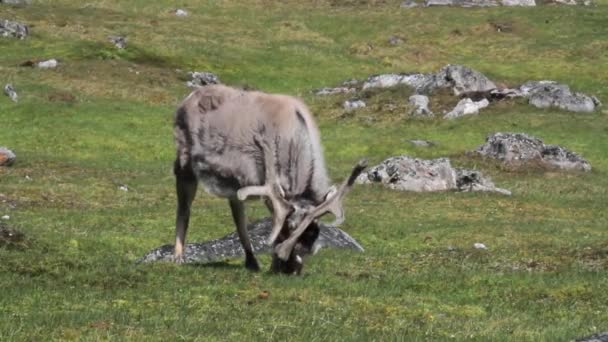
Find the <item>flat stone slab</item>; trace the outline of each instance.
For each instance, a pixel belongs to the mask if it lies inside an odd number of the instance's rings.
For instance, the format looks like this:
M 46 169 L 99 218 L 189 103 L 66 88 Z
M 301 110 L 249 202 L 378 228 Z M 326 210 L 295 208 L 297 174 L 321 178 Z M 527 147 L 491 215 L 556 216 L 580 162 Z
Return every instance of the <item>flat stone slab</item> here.
M 244 251 L 237 233 L 233 232 L 221 238 L 205 242 L 186 244 L 184 254 L 184 262 L 189 263 L 204 264 L 218 262 L 230 258 L 244 256 Z M 320 231 L 319 236 L 312 249 L 312 253 L 315 254 L 322 248 L 340 248 L 349 249 L 361 252 L 364 251 L 363 247 L 353 238 L 348 234 L 337 227 L 322 223 L 320 223 Z M 253 248 L 255 254 L 266 253 L 271 253 L 271 247 L 267 245 L 265 241 L 270 234 L 272 223 L 271 218 L 266 218 L 249 224 L 248 229 L 249 235 Z M 174 249 L 174 245 L 168 244 L 152 250 L 135 262 L 144 263 L 158 261 L 172 261 Z

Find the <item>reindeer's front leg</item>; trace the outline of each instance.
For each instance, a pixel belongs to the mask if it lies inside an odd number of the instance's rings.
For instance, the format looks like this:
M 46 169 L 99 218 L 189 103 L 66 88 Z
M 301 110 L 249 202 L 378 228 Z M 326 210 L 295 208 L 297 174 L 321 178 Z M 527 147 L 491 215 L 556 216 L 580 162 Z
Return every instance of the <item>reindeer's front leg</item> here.
M 190 163 L 188 163 L 184 166 L 181 166 L 179 160 L 176 160 L 174 166 L 174 172 L 176 180 L 177 205 L 176 218 L 176 239 L 174 253 L 174 261 L 177 263 L 182 263 L 185 243 L 185 240 L 190 218 L 190 208 L 196 194 L 198 182 L 194 174 Z
M 247 226 L 247 222 L 246 218 L 244 202 L 241 201 L 235 198 L 231 198 L 229 201 L 230 206 L 234 222 L 236 226 L 238 235 L 240 239 L 242 245 L 246 255 L 245 264 L 246 268 L 253 271 L 259 271 L 260 269 L 259 265 L 253 253 L 253 248 L 248 235 Z

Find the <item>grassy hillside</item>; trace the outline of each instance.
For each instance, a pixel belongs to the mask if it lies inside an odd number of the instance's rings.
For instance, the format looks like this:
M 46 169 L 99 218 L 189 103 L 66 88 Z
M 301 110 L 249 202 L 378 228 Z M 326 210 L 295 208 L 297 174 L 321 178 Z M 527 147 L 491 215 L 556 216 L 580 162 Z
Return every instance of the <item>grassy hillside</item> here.
M 341 96 L 315 98 L 310 90 L 382 72 L 436 70 L 448 63 L 464 64 L 505 85 L 517 85 L 527 80 L 554 79 L 608 103 L 608 2 L 603 0 L 590 7 L 547 5 L 531 8 L 399 8 L 400 1 L 347 0 L 287 1 L 96 1 L 40 0 L 27 7 L 0 6 L 0 18 L 21 20 L 31 25 L 31 36 L 24 40 L 0 38 L 0 86 L 11 82 L 20 94 L 19 104 L 0 95 L 0 146 L 9 146 L 19 157 L 13 167 L 0 167 L 0 215 L 11 216 L 1 224 L 22 231 L 27 239 L 17 248 L 0 248 L 0 340 L 332 340 L 531 340 L 562 341 L 608 329 L 608 214 L 608 113 L 604 106 L 592 114 L 575 114 L 554 109 L 540 110 L 518 101 L 491 106 L 479 115 L 450 121 L 409 119 L 404 114 L 410 90 L 405 87 L 376 93 L 373 106 L 351 115 L 344 115 Z M 364 253 L 324 250 L 309 259 L 301 278 L 247 272 L 239 259 L 208 266 L 136 265 L 134 260 L 156 246 L 173 242 L 174 209 L 172 113 L 179 100 L 188 93 L 186 71 L 211 70 L 225 83 L 302 96 L 319 120 L 330 175 L 338 181 L 362 155 L 374 163 L 399 153 L 425 158 L 449 156 L 454 165 L 479 168 L 514 196 L 477 193 L 398 193 L 376 186 L 359 186 L 348 196 L 345 229 L 367 249 Z M 468 157 L 463 153 L 483 143 L 486 135 L 498 131 L 525 132 L 579 152 L 594 168 L 588 174 L 508 170 L 496 164 Z M 195 202 L 188 241 L 214 239 L 234 230 L 227 202 L 201 192 Z M 61 65 L 52 71 L 21 66 L 24 61 L 57 57 Z M 106 36 L 123 33 L 129 40 L 126 50 L 116 50 Z M 408 138 L 430 139 L 439 144 L 427 149 L 409 145 Z M 252 202 L 247 213 L 252 218 L 268 215 L 264 207 Z M 189 17 L 177 17 L 171 12 L 178 7 L 189 10 Z M 391 34 L 403 38 L 402 45 L 388 44 Z M 487 251 L 473 249 L 475 241 L 488 245 Z M 509 25 L 509 32 L 497 32 L 495 25 Z M 270 258 L 263 256 L 263 269 L 270 266 Z M 388 101 L 399 109 L 387 110 Z

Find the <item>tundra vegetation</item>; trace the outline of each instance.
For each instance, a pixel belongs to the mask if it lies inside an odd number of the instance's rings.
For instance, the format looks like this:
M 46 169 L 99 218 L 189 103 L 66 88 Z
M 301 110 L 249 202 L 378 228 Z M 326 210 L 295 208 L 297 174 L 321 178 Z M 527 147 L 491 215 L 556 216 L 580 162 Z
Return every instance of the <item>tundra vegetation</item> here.
M 596 0 L 593 6 L 544 5 L 531 8 L 401 8 L 398 0 L 188 1 L 186 17 L 177 17 L 174 1 L 39 0 L 27 6 L 0 5 L 0 17 L 27 23 L 31 32 L 24 40 L 0 36 L 0 80 L 19 92 L 19 103 L 0 96 L 0 145 L 12 149 L 18 157 L 11 167 L 0 167 L 0 209 L 2 240 L 0 251 L 0 340 L 287 340 L 567 340 L 608 329 L 608 253 L 606 204 L 608 200 L 608 114 L 604 106 L 593 113 L 570 113 L 555 109 L 537 109 L 521 101 L 497 102 L 476 115 L 453 120 L 408 118 L 408 99 L 412 91 L 406 87 L 365 91 L 366 107 L 347 112 L 341 106 L 351 95 L 313 96 L 311 90 L 378 73 L 406 71 L 432 72 L 449 63 L 470 66 L 497 82 L 515 86 L 531 79 L 554 79 L 608 103 L 608 1 Z M 345 201 L 347 221 L 341 226 L 367 249 L 362 253 L 326 249 L 309 259 L 301 277 L 246 271 L 241 258 L 206 266 L 160 263 L 137 265 L 133 261 L 152 248 L 173 241 L 175 212 L 172 119 L 176 106 L 189 91 L 185 86 L 188 71 L 213 71 L 226 83 L 303 97 L 319 124 L 330 178 L 339 182 L 360 156 L 367 155 L 371 166 L 393 155 L 407 154 L 419 158 L 449 157 L 455 166 L 480 169 L 513 196 L 488 193 L 397 193 L 380 186 L 355 186 Z M 482 144 L 488 134 L 499 131 L 523 132 L 580 153 L 594 167 L 590 173 L 567 173 L 541 169 L 516 170 L 463 153 Z M 200 193 L 193 205 L 189 242 L 213 239 L 235 230 L 225 200 Z M 459 99 L 439 93 L 431 98 L 430 109 L 436 113 L 451 110 Z M 19 66 L 29 61 L 53 59 L 60 61 L 56 69 Z M 260 202 L 247 207 L 247 217 L 263 217 L 269 213 Z M 107 38 L 114 35 L 128 38 L 125 49 L 117 49 Z M 408 142 L 414 138 L 434 141 L 432 147 L 418 147 Z M 271 256 L 261 255 L 258 261 L 267 270 Z M 390 36 L 400 36 L 402 43 L 390 44 Z

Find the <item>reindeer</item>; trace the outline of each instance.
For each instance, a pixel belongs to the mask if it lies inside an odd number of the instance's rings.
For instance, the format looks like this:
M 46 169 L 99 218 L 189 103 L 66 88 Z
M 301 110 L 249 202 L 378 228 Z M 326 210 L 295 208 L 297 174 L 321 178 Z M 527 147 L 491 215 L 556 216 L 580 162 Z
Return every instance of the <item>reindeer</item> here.
M 183 255 L 191 208 L 200 181 L 207 192 L 228 199 L 236 229 L 244 250 L 246 269 L 258 271 L 258 266 L 247 231 L 244 201 L 250 198 L 264 198 L 267 206 L 272 213 L 272 230 L 266 242 L 274 248 L 271 270 L 286 273 L 299 273 L 302 267 L 304 255 L 309 254 L 319 232 L 318 219 L 329 212 L 336 217 L 335 225 L 341 223 L 344 219 L 342 200 L 366 165 L 366 161 L 362 160 L 355 166 L 350 176 L 338 187 L 329 185 L 318 129 L 306 106 L 299 99 L 289 96 L 241 90 L 221 85 L 209 85 L 196 89 L 182 101 L 175 114 L 174 133 L 177 149 L 177 157 L 174 164 L 177 197 L 176 232 L 174 259 L 177 263 L 183 262 Z

